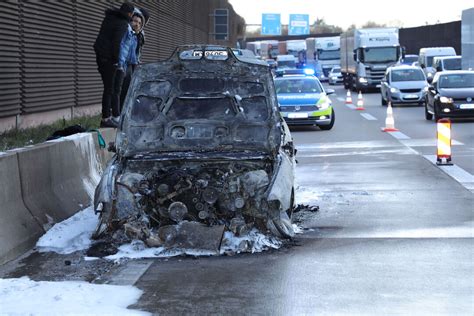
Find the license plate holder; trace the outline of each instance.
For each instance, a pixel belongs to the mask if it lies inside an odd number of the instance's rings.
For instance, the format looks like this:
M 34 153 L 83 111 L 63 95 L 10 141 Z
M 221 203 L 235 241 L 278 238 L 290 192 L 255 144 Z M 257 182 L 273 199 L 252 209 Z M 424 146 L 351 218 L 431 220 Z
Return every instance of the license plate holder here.
M 474 103 L 472 104 L 462 104 L 458 107 L 461 109 L 474 109 Z
M 299 118 L 308 118 L 308 113 L 302 112 L 290 112 L 292 113 L 288 113 L 288 118 L 294 119 Z

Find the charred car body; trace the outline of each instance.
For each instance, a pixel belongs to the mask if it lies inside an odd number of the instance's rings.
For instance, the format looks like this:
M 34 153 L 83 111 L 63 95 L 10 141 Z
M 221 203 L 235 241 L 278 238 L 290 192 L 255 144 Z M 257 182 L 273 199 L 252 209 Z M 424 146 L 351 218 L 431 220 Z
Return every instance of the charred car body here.
M 230 230 L 238 235 L 253 227 L 270 231 L 275 235 L 288 238 L 294 235 L 291 218 L 294 201 L 294 148 L 289 130 L 280 115 L 271 72 L 267 65 L 237 60 L 231 49 L 217 46 L 184 46 L 178 48 L 169 60 L 140 66 L 133 77 L 117 133 L 114 149 L 116 154 L 109 163 L 95 192 L 94 208 L 101 218 L 96 237 L 123 227 L 150 246 L 163 245 L 173 246 L 181 235 L 204 236 L 206 229 L 214 229 L 220 236 L 224 230 Z

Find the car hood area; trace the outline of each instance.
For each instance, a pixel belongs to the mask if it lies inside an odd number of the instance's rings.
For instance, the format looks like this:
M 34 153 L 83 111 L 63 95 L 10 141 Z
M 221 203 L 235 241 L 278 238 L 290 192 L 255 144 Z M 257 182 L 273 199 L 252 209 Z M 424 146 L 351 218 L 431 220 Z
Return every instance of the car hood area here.
M 450 97 L 455 99 L 468 98 L 473 98 L 474 100 L 474 88 L 443 88 L 439 89 L 439 94 L 442 96 Z
M 310 105 L 316 105 L 321 102 L 327 101 L 327 96 L 323 93 L 306 93 L 296 94 L 287 93 L 283 94 L 277 94 L 279 104 L 283 106 Z
M 427 82 L 425 81 L 402 81 L 398 82 L 393 82 L 389 85 L 392 87 L 394 87 L 398 89 L 420 89 L 420 90 L 426 87 L 427 86 Z
M 167 61 L 148 64 L 139 67 L 134 74 L 125 103 L 120 125 L 117 132 L 116 145 L 117 152 L 120 156 L 131 157 L 138 154 L 144 154 L 166 152 L 255 151 L 271 154 L 277 153 L 281 140 L 281 127 L 275 90 L 270 88 L 273 83 L 271 73 L 268 66 L 238 61 L 233 58 L 225 60 L 191 59 L 183 60 L 176 54 Z

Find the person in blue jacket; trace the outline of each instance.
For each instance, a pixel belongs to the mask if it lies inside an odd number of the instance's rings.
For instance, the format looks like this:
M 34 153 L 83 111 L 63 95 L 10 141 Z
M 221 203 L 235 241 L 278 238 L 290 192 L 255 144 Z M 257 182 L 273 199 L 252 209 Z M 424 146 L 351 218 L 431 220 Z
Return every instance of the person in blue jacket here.
M 137 38 L 135 32 L 129 23 L 127 31 L 122 40 L 120 46 L 120 50 L 118 64 L 116 74 L 114 80 L 113 92 L 112 97 L 112 108 L 116 108 L 120 109 L 120 101 L 121 91 L 125 75 L 125 71 L 129 66 L 138 64 L 138 58 L 136 53 L 137 43 Z M 112 121 L 118 125 L 119 121 L 119 116 L 113 116 Z
M 149 14 L 145 9 L 139 8 L 135 8 L 132 18 L 131 25 L 135 33 L 137 39 L 136 54 L 139 64 L 142 60 L 140 59 L 142 50 L 145 40 L 145 36 L 143 28 L 147 23 L 149 19 Z M 120 99 L 120 110 L 122 110 L 124 103 L 128 90 L 130 84 L 131 78 L 136 66 L 135 64 L 130 64 L 125 71 L 125 76 L 123 82 L 121 94 Z

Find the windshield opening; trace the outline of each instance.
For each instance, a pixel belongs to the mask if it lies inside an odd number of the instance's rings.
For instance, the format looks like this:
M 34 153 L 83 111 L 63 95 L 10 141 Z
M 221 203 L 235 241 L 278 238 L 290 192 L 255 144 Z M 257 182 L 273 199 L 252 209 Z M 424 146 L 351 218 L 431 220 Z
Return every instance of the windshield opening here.
M 363 48 L 361 51 L 361 61 L 370 63 L 370 62 L 374 63 L 381 62 L 379 63 L 386 62 L 396 62 L 398 58 L 398 51 L 397 47 L 373 47 L 369 48 Z
M 444 62 L 444 69 L 447 70 L 461 70 L 461 59 L 459 58 L 451 59 L 445 59 Z
M 162 102 L 161 98 L 146 96 L 138 96 L 133 104 L 131 111 L 130 119 L 134 122 L 139 123 L 147 123 L 152 121 L 158 116 L 159 112 L 159 108 Z
M 433 65 L 433 61 L 435 56 L 429 56 L 431 57 L 427 57 L 427 64 L 424 66 L 428 67 L 432 67 Z
M 425 80 L 424 76 L 422 71 L 418 69 L 406 69 L 402 70 L 398 70 L 392 71 L 391 76 L 391 78 L 393 82 L 406 81 L 421 81 Z
M 405 64 L 411 64 L 417 61 L 418 61 L 418 56 L 405 56 L 405 58 L 403 58 L 401 62 Z
M 319 50 L 318 57 L 319 60 L 327 60 L 340 59 L 340 51 L 339 49 L 337 50 Z
M 175 98 L 166 115 L 171 120 L 201 119 L 210 120 L 221 120 L 228 121 L 234 119 L 236 114 L 231 99 L 232 98 Z
M 275 80 L 275 86 L 277 94 L 282 93 L 322 93 L 321 87 L 316 80 L 308 79 L 290 79 L 284 80 Z
M 266 98 L 262 96 L 255 96 L 257 97 L 246 98 L 242 99 L 241 104 L 240 104 L 248 120 L 251 121 L 263 122 L 267 120 L 269 116 L 268 109 L 266 102 Z
M 474 88 L 474 74 L 453 74 L 451 75 L 445 75 L 440 77 L 439 80 L 439 88 Z
M 278 68 L 296 68 L 296 64 L 294 60 L 292 61 L 280 61 L 282 60 L 276 62 L 278 62 Z

